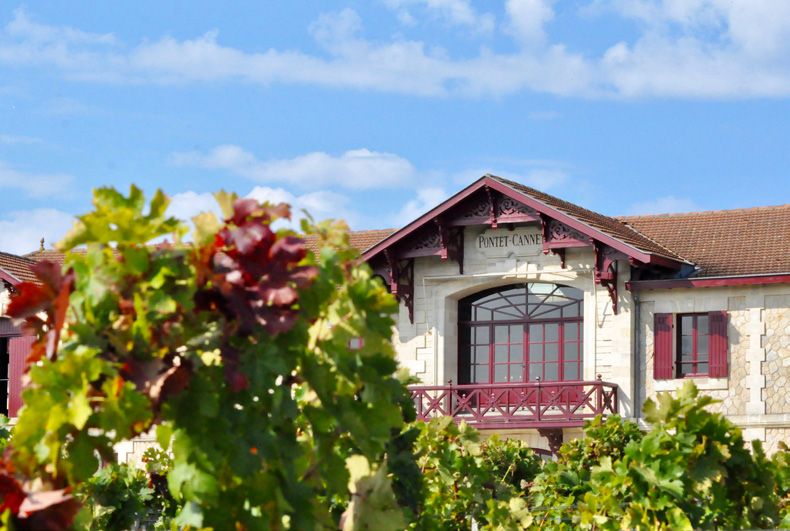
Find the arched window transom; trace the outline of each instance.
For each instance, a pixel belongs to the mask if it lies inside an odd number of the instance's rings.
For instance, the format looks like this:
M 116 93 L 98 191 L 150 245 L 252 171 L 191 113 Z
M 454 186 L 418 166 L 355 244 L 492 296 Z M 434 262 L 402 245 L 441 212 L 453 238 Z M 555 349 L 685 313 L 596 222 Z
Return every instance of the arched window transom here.
M 582 379 L 583 337 L 583 292 L 577 288 L 543 283 L 522 283 L 480 292 L 459 301 L 459 383 L 516 383 L 540 379 L 544 381 L 569 381 Z

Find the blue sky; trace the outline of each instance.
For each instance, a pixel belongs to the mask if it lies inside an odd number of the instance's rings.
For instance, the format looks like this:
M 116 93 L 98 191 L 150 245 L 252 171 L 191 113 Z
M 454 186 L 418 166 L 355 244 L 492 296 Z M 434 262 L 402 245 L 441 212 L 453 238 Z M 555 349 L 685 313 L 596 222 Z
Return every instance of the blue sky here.
M 125 190 L 133 182 L 151 193 L 159 186 L 174 198 L 173 213 L 185 218 L 214 205 L 209 193 L 222 188 L 263 199 L 286 200 L 320 218 L 343 217 L 356 229 L 399 227 L 486 172 L 511 178 L 611 216 L 749 207 L 790 203 L 790 2 L 783 0 L 508 0 L 504 1 L 440 0 L 165 2 L 50 2 L 0 3 L 0 250 L 19 253 L 35 250 L 42 235 L 51 244 L 68 230 L 72 216 L 90 209 L 91 188 L 109 184 Z

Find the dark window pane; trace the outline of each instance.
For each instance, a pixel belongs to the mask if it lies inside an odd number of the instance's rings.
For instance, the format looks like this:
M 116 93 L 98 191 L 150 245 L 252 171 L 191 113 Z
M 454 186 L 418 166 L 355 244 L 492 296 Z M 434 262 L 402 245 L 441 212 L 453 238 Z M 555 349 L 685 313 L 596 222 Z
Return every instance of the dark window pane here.
M 489 352 L 490 346 L 476 346 L 475 349 L 475 356 L 473 361 L 476 363 L 489 363 Z
M 489 326 L 476 326 L 475 329 L 475 344 L 489 344 Z
M 578 365 L 576 362 L 570 363 L 566 362 L 564 365 L 564 380 L 579 380 Z
M 579 305 L 574 303 L 563 308 L 563 317 L 579 317 Z
M 529 341 L 532 343 L 538 343 L 543 341 L 543 325 L 529 325 Z
M 697 333 L 707 335 L 708 333 L 708 315 L 702 315 L 697 317 Z
M 475 319 L 479 321 L 488 321 L 492 320 L 492 315 L 490 310 L 485 309 L 481 308 L 477 308 Z
M 559 377 L 558 376 L 559 365 L 556 363 L 550 363 L 545 365 L 545 381 L 557 381 Z
M 524 364 L 519 364 L 511 366 L 511 382 L 523 382 L 524 374 Z
M 510 343 L 523 343 L 523 325 L 510 326 Z
M 489 367 L 486 365 L 480 365 L 475 367 L 473 378 L 473 383 L 489 383 Z
M 545 361 L 557 361 L 559 357 L 559 347 L 558 343 L 545 343 Z
M 499 325 L 494 327 L 495 329 L 495 343 L 508 343 L 508 327 Z
M 543 306 L 531 313 L 531 317 L 538 319 L 556 319 L 561 317 L 561 310 L 558 308 L 550 306 Z
M 579 328 L 578 324 L 571 323 L 564 324 L 564 340 L 578 340 L 578 328 Z
M 708 349 L 708 335 L 701 335 L 703 336 L 698 336 L 697 341 L 697 349 L 698 359 L 702 359 L 704 355 L 704 359 L 707 359 Z
M 681 354 L 691 354 L 693 350 L 693 340 L 692 336 L 687 336 L 683 335 L 681 339 Z
M 531 364 L 529 367 L 529 381 L 533 382 L 537 379 L 535 378 L 542 377 L 542 365 L 538 364 Z
M 495 373 L 494 374 L 494 382 L 499 383 L 508 382 L 508 365 L 495 365 L 494 368 Z
M 697 367 L 697 373 L 700 374 L 707 374 L 708 372 L 708 364 L 706 363 L 699 363 Z
M 509 349 L 508 345 L 496 345 L 494 354 L 495 358 L 495 363 L 504 363 L 508 361 L 508 355 Z
M 510 363 L 523 361 L 523 356 L 524 352 L 523 345 L 510 345 Z
M 564 345 L 564 349 L 563 356 L 565 360 L 579 360 L 579 343 L 575 342 L 566 342 Z
M 543 344 L 532 344 L 529 348 L 529 361 L 539 361 L 537 362 L 543 361 Z
M 693 331 L 693 316 L 687 315 L 681 316 L 681 329 L 682 335 L 691 335 Z
M 558 333 L 559 325 L 556 323 L 545 324 L 546 342 L 553 342 L 558 340 Z

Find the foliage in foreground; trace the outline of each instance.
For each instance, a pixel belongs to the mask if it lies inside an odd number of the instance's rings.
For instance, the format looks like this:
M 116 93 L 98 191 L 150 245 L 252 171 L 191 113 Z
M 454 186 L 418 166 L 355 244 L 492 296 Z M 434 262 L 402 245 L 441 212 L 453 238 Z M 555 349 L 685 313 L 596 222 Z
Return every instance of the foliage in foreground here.
M 173 461 L 166 476 L 168 492 L 181 508 L 172 522 L 178 526 L 249 529 L 294 529 L 337 528 L 340 515 L 331 509 L 350 499 L 343 522 L 349 528 L 361 528 L 374 510 L 389 511 L 392 530 L 407 525 L 388 473 L 387 458 L 402 470 L 416 467 L 410 448 L 398 442 L 404 421 L 413 420 L 413 408 L 404 385 L 394 375 L 396 364 L 390 339 L 395 301 L 365 267 L 357 267 L 358 252 L 350 248 L 344 225 L 303 226 L 304 232 L 316 235 L 320 257 L 307 252 L 301 239 L 286 231 L 273 231 L 271 223 L 290 215 L 287 205 L 270 206 L 222 193 L 217 195 L 225 219 L 206 213 L 195 218 L 194 244 L 145 245 L 169 234 L 177 240 L 186 230 L 184 224 L 166 215 L 167 199 L 160 191 L 149 204 L 134 186 L 128 198 L 110 188 L 95 191 L 93 211 L 80 217 L 73 230 L 58 246 L 65 251 L 86 245 L 85 252 L 67 253 L 65 267 L 43 261 L 35 270 L 41 284 L 22 284 L 8 311 L 39 336 L 28 362 L 30 380 L 2 478 L 12 492 L 3 499 L 9 523 L 16 528 L 68 528 L 81 507 L 79 492 L 90 492 L 102 508 L 101 496 L 123 496 L 123 489 L 139 491 L 128 503 L 148 502 L 141 477 L 116 466 L 100 470 L 100 463 L 114 460 L 113 445 L 153 429 L 163 449 L 171 448 Z M 125 522 L 129 519 L 116 510 L 94 516 Z M 363 348 L 351 351 L 346 346 L 353 337 L 363 338 Z

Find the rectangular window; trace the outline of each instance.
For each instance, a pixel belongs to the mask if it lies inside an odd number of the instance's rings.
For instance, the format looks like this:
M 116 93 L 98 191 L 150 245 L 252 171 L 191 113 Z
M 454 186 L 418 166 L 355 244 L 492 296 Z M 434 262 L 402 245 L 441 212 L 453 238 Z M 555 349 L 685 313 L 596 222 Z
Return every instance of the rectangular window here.
M 676 357 L 675 364 L 677 377 L 688 377 L 707 376 L 709 364 L 709 316 L 705 314 L 683 314 L 677 316 L 676 345 Z
M 728 373 L 728 348 L 727 333 L 728 323 L 726 311 L 714 311 L 705 313 L 681 314 L 654 314 L 654 379 L 661 379 L 699 377 L 725 378 Z

